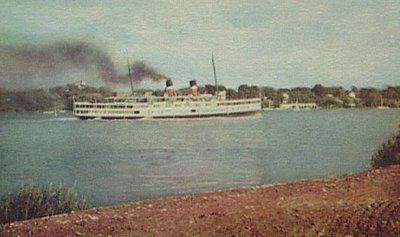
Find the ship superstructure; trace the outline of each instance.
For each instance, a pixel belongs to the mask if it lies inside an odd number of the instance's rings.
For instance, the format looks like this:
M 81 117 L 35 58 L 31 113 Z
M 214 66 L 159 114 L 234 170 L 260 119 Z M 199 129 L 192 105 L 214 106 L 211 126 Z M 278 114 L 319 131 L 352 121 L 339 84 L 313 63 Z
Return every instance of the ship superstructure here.
M 171 80 L 166 80 L 166 91 L 164 96 L 145 95 L 141 96 L 117 97 L 110 97 L 101 102 L 89 101 L 74 101 L 73 110 L 75 116 L 81 119 L 92 119 L 96 118 L 105 119 L 142 119 L 146 118 L 155 119 L 201 118 L 206 117 L 223 117 L 242 116 L 254 114 L 261 111 L 261 98 L 248 99 L 226 100 L 226 91 L 218 91 L 215 95 L 209 94 L 200 94 L 197 86 L 196 81 L 190 81 L 190 95 L 176 95 Z
M 212 61 L 216 90 L 214 94 L 201 94 L 195 80 L 190 81 L 190 93 L 187 95 L 177 95 L 174 89 L 172 80 L 168 79 L 166 82 L 166 88 L 164 96 L 157 96 L 148 94 L 141 96 L 134 96 L 133 86 L 131 76 L 131 71 L 128 63 L 129 77 L 131 81 L 132 96 L 126 97 L 110 97 L 100 101 L 74 101 L 73 108 L 74 115 L 81 119 L 93 119 L 97 118 L 104 119 L 169 119 L 192 118 L 217 117 L 227 117 L 251 115 L 261 111 L 261 98 L 228 100 L 225 91 L 219 91 L 215 67 L 214 57 L 212 55 Z

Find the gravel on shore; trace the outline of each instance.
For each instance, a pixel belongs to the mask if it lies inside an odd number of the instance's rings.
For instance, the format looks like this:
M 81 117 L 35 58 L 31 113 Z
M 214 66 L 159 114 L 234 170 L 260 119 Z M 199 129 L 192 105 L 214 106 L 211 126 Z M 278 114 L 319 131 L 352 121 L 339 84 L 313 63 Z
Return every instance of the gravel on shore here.
M 400 165 L 354 174 L 282 184 L 237 189 L 144 201 L 119 206 L 103 208 L 97 208 L 49 217 L 11 223 L 0 226 L 0 236 L 143 236 L 400 236 Z

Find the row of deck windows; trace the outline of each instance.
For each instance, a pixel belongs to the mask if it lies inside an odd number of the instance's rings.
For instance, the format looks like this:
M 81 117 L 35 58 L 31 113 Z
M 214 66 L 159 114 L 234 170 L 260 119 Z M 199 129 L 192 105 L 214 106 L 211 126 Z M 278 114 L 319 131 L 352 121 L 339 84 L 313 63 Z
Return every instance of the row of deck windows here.
M 132 111 L 122 111 L 124 110 L 118 111 L 100 110 L 76 110 L 75 112 L 78 114 L 90 114 L 88 113 L 95 114 L 130 114 L 131 112 Z M 163 114 L 166 112 L 170 113 L 172 111 L 168 110 L 162 110 L 160 111 L 157 112 Z M 195 113 L 199 111 L 196 109 L 190 109 L 190 113 Z M 138 110 L 134 110 L 136 111 L 133 111 L 133 114 L 139 114 L 142 112 Z M 202 112 L 211 112 L 210 110 L 206 110 Z M 153 113 L 152 111 L 151 113 Z
M 80 105 L 79 104 L 74 106 L 77 108 L 97 108 L 101 109 L 105 108 L 114 109 L 132 109 L 135 107 L 132 105 L 106 105 L 108 106 L 104 105 L 92 105 L 88 104 Z
M 93 109 L 91 108 L 98 109 L 106 109 L 104 108 L 111 109 L 132 109 L 135 107 L 132 105 L 106 105 L 96 105 L 84 104 L 80 105 L 78 104 L 74 106 L 76 107 L 74 108 L 88 108 Z M 187 106 L 185 104 L 174 104 L 175 107 Z M 201 104 L 197 104 L 197 103 L 193 105 L 200 108 Z M 211 106 L 211 103 L 206 103 L 205 106 Z M 160 105 L 156 104 L 155 103 L 154 107 L 160 107 Z M 170 107 L 172 105 L 167 105 L 167 107 Z M 144 106 L 139 106 L 142 107 Z
M 90 114 L 88 113 L 95 114 L 129 114 L 132 112 L 130 111 L 100 111 L 92 110 L 94 111 L 84 110 L 76 110 L 75 113 L 80 114 Z M 140 111 L 135 111 L 132 113 L 136 114 L 140 114 Z
M 218 106 L 227 105 L 237 105 L 252 104 L 257 104 L 260 102 L 258 101 L 244 101 L 246 102 L 241 101 L 239 102 L 222 102 L 217 104 Z

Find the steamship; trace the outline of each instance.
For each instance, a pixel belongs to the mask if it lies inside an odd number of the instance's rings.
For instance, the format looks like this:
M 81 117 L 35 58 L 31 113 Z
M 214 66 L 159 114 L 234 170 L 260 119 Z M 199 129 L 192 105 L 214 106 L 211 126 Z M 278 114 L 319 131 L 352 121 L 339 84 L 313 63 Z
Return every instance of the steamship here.
M 78 118 L 83 119 L 172 119 L 198 118 L 217 117 L 232 117 L 253 115 L 261 111 L 261 98 L 226 100 L 226 91 L 220 91 L 217 89 L 214 94 L 200 94 L 196 80 L 190 81 L 190 93 L 187 95 L 176 95 L 172 82 L 169 78 L 166 82 L 166 89 L 163 96 L 155 96 L 150 94 L 146 94 L 141 96 L 116 97 L 109 97 L 102 101 L 74 101 L 73 106 L 74 115 Z M 218 87 L 215 70 L 214 58 L 212 58 L 216 88 Z M 129 63 L 128 68 L 130 73 Z

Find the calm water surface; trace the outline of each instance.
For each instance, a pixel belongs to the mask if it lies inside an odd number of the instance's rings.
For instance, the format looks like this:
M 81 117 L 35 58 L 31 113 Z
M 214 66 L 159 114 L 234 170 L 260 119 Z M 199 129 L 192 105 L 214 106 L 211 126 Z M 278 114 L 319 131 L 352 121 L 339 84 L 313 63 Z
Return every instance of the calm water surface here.
M 400 109 L 384 110 L 366 109 L 364 110 L 342 110 L 288 111 L 267 111 L 256 117 L 235 119 L 224 119 L 148 121 L 80 121 L 67 114 L 55 118 L 50 115 L 36 113 L 0 114 L 0 196 L 19 189 L 23 184 L 38 183 L 42 184 L 61 183 L 72 185 L 76 182 L 78 191 L 95 205 L 108 205 L 150 198 L 207 191 L 237 187 L 266 184 L 342 174 L 368 169 L 371 156 L 376 148 L 395 132 L 400 123 Z

